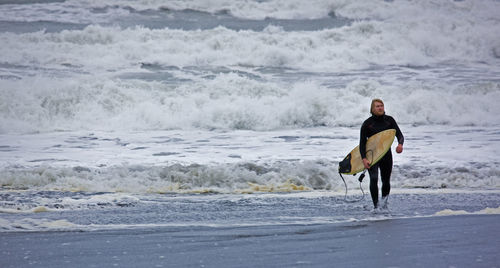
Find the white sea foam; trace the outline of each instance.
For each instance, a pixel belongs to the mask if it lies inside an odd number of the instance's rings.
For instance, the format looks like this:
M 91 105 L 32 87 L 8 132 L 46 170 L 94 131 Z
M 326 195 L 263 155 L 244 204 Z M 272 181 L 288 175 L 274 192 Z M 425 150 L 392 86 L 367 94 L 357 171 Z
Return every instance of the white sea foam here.
M 58 21 L 58 16 L 69 16 L 62 21 L 74 21 L 76 17 L 85 20 L 81 22 L 99 24 L 103 17 L 116 19 L 106 12 L 119 8 L 128 14 L 125 8 L 132 7 L 139 10 L 159 9 L 196 10 L 214 13 L 223 10 L 228 10 L 237 17 L 260 19 L 269 18 L 308 19 L 328 16 L 333 13 L 357 20 L 351 25 L 339 28 L 313 32 L 282 32 L 271 26 L 265 31 L 257 33 L 250 31 L 233 31 L 222 28 L 203 31 L 183 31 L 163 29 L 150 31 L 142 28 L 134 30 L 120 30 L 113 28 L 90 26 L 86 30 L 45 35 L 40 33 L 20 36 L 17 40 L 10 35 L 2 35 L 3 48 L 9 48 L 9 56 L 17 55 L 15 48 L 28 51 L 56 53 L 56 57 L 64 56 L 65 47 L 73 54 L 82 55 L 67 62 L 72 63 L 86 59 L 96 60 L 95 66 L 102 66 L 101 58 L 109 59 L 108 65 L 124 55 L 128 58 L 146 61 L 158 60 L 176 66 L 211 64 L 221 65 L 250 64 L 258 66 L 287 66 L 305 68 L 327 69 L 366 66 L 370 64 L 395 64 L 424 65 L 442 60 L 488 61 L 499 56 L 500 42 L 496 37 L 500 34 L 500 23 L 497 19 L 498 1 L 460 1 L 437 3 L 430 1 L 407 2 L 403 1 L 386 2 L 378 1 L 316 1 L 312 3 L 300 1 L 258 1 L 218 1 L 122 1 L 71 1 L 41 5 L 40 10 L 34 5 L 22 5 L 18 7 L 3 6 L 0 11 L 5 20 L 16 20 L 23 18 L 51 21 Z M 104 11 L 93 14 L 81 14 L 89 11 L 89 7 L 100 8 Z M 99 49 L 90 49 L 89 44 L 104 45 Z M 26 10 L 27 14 L 18 14 L 17 9 Z M 55 61 L 51 55 L 43 63 Z M 62 10 L 53 10 L 44 6 L 50 6 L 54 9 L 58 7 Z M 8 46 L 12 41 L 18 46 Z M 40 17 L 45 11 L 47 18 Z
M 406 14 L 399 16 L 387 6 L 397 4 L 368 2 L 362 5 L 351 3 L 329 3 L 349 16 L 363 19 L 346 26 L 315 31 L 286 31 L 271 25 L 261 32 L 248 30 L 240 31 L 220 27 L 206 30 L 188 31 L 169 29 L 125 28 L 91 25 L 82 30 L 69 30 L 53 33 L 0 33 L 0 76 L 6 79 L 0 79 L 0 133 L 89 129 L 112 130 L 214 128 L 263 130 L 301 127 L 358 125 L 367 114 L 367 110 L 358 106 L 374 97 L 383 97 L 400 122 L 414 124 L 497 125 L 499 109 L 495 102 L 500 98 L 498 79 L 499 22 L 473 3 L 442 4 L 435 12 L 427 2 L 421 6 L 397 7 Z M 204 10 L 199 2 L 187 2 L 185 8 Z M 257 7 L 261 5 L 279 6 L 279 2 L 254 3 Z M 282 75 L 290 74 L 284 78 L 275 77 L 273 67 Z M 406 23 L 409 13 L 420 14 Z M 462 20 L 465 12 L 470 12 L 471 20 Z M 443 17 L 433 15 L 440 10 L 445 10 Z M 413 12 L 419 7 L 428 13 Z M 138 3 L 149 7 L 150 1 Z M 171 5 L 183 5 L 182 1 Z
M 24 218 L 20 219 L 14 220 L 13 221 L 2 219 L 0 219 L 0 232 L 17 232 L 24 231 L 22 232 L 37 231 L 69 231 L 82 230 L 85 226 L 79 226 L 70 222 L 66 220 L 59 220 L 39 219 Z
M 168 192 L 187 193 L 222 192 L 222 193 L 235 192 L 247 193 L 256 192 L 282 192 L 312 190 L 313 187 L 317 189 L 332 188 L 331 179 L 336 172 L 329 167 L 321 167 L 305 163 L 298 166 L 291 164 L 285 164 L 268 167 L 242 163 L 244 164 L 211 167 L 195 165 L 189 166 L 175 165 L 162 168 L 156 167 L 127 166 L 104 169 L 97 169 L 86 171 L 77 171 L 69 169 L 49 168 L 39 168 L 30 170 L 16 171 L 10 170 L 1 174 L 3 187 L 22 188 L 64 191 L 117 192 L 140 193 L 164 193 Z
M 500 214 L 500 207 L 496 207 L 498 208 L 486 208 L 478 211 L 470 212 L 463 210 L 458 210 L 446 209 L 435 213 L 435 216 L 443 216 L 462 215 L 481 215 L 496 214 Z
M 358 142 L 358 128 L 323 128 L 273 131 L 269 132 L 243 131 L 216 132 L 212 131 L 159 131 L 128 133 L 97 132 L 89 134 L 69 132 L 23 135 L 0 135 L 0 144 L 16 144 L 16 146 L 3 146 L 0 161 L 0 186 L 15 189 L 141 193 L 163 193 L 167 192 L 184 193 L 218 192 L 223 193 L 248 193 L 266 191 L 276 191 L 287 192 L 317 190 L 328 190 L 338 193 L 344 193 L 344 186 L 338 174 L 338 163 Z M 391 185 L 396 189 L 500 189 L 497 159 L 499 149 L 497 128 L 433 126 L 411 127 L 401 125 L 407 139 L 404 154 L 394 154 L 395 163 Z M 351 193 L 359 193 L 357 177 L 345 176 Z M 363 188 L 368 187 L 366 179 Z
M 21 17 L 18 12 L 47 13 L 48 18 L 58 22 L 58 16 L 89 17 L 64 10 L 101 8 L 106 18 L 108 10 L 133 8 L 137 10 L 195 10 L 212 13 L 227 10 L 236 17 L 315 18 L 327 16 L 332 12 L 356 20 L 349 25 L 314 31 L 286 31 L 272 24 L 262 31 L 234 30 L 222 27 L 194 31 L 160 28 L 105 26 L 97 19 L 89 19 L 95 23 L 81 30 L 67 30 L 56 32 L 0 33 L 0 127 L 0 133 L 66 130 L 143 130 L 204 128 L 209 129 L 243 129 L 262 130 L 325 126 L 359 125 L 368 113 L 366 107 L 372 97 L 381 97 L 386 100 L 389 113 L 397 116 L 399 122 L 411 124 L 498 125 L 500 90 L 498 74 L 500 23 L 496 18 L 497 1 L 428 2 L 318 1 L 313 3 L 272 1 L 261 2 L 205 1 L 136 1 L 132 2 L 69 1 L 62 3 L 51 3 L 44 12 L 44 4 L 17 6 L 1 5 L 0 9 L 8 18 L 38 17 L 30 13 Z
M 320 190 L 331 190 L 339 193 L 345 191 L 337 171 L 335 163 L 324 163 L 305 163 L 285 163 L 262 166 L 246 163 L 211 166 L 195 165 L 189 166 L 177 165 L 161 167 L 135 166 L 127 166 L 108 168 L 92 169 L 88 171 L 76 171 L 69 168 L 38 168 L 18 170 L 2 170 L 1 175 L 1 184 L 5 187 L 16 189 L 31 189 L 65 191 L 115 192 L 138 193 L 228 193 L 279 192 L 286 192 Z M 395 171 L 394 178 L 391 184 L 395 188 L 413 188 L 488 189 L 498 189 L 498 169 L 494 167 L 467 171 L 433 167 L 420 173 L 410 172 L 408 176 L 402 177 L 409 173 L 404 169 Z M 359 186 L 355 178 L 347 176 L 348 186 L 353 193 L 357 193 Z M 431 176 L 425 172 L 432 172 Z M 367 188 L 367 184 L 362 187 Z
M 26 209 L 22 209 L 19 207 L 12 209 L 14 208 L 0 208 L 0 213 L 20 214 L 23 213 L 37 213 L 48 212 L 52 210 L 44 206 L 37 206 L 37 207 Z
M 47 33 L 41 32 L 21 34 L 5 33 L 0 34 L 0 40 L 6 45 L 2 47 L 2 63 L 25 65 L 29 61 L 31 66 L 60 67 L 62 63 L 74 66 L 83 66 L 84 70 L 93 71 L 136 66 L 141 62 L 154 62 L 169 66 L 231 66 L 235 65 L 289 67 L 309 70 L 332 71 L 366 68 L 372 65 L 401 65 L 420 66 L 449 60 L 491 62 L 499 57 L 495 54 L 500 47 L 499 41 L 494 37 L 499 31 L 500 25 L 489 25 L 479 26 L 471 24 L 452 30 L 437 28 L 429 29 L 414 25 L 397 26 L 377 21 L 360 21 L 344 27 L 314 31 L 298 31 L 286 32 L 278 28 L 270 26 L 261 32 L 247 30 L 237 31 L 221 27 L 206 30 L 190 31 L 167 29 L 128 28 L 89 26 L 82 30 L 68 30 L 56 33 Z
M 342 220 L 338 220 L 326 217 L 319 217 L 315 218 L 293 218 L 285 223 L 279 220 L 253 223 L 208 223 L 204 222 L 182 223 L 148 223 L 141 224 L 137 223 L 128 224 L 124 223 L 108 224 L 91 224 L 85 225 L 79 224 L 75 224 L 66 220 L 59 220 L 37 219 L 27 218 L 11 221 L 0 219 L 0 232 L 34 232 L 77 231 L 94 231 L 144 229 L 150 230 L 156 228 L 197 227 L 222 228 L 252 227 L 259 226 L 296 225 L 326 224 L 337 223 L 345 223 L 359 221 L 354 219 Z M 369 218 L 365 220 L 371 220 Z
M 383 85 L 376 81 L 365 81 L 357 80 L 347 84 L 345 88 L 333 89 L 314 82 L 297 83 L 288 88 L 280 83 L 252 80 L 238 74 L 219 74 L 212 80 L 187 83 L 173 87 L 155 82 L 97 79 L 93 77 L 76 78 L 71 81 L 39 77 L 13 81 L 2 81 L 3 86 L 0 90 L 0 97 L 5 101 L 0 104 L 0 133 L 65 130 L 129 130 L 188 129 L 196 128 L 211 129 L 241 129 L 264 130 L 322 126 L 345 126 L 358 125 L 365 119 L 370 99 L 377 96 L 385 96 L 388 113 L 395 116 L 401 124 L 436 124 L 490 126 L 499 124 L 500 107 L 496 104 L 500 96 L 500 84 L 478 84 L 468 91 L 437 85 L 433 88 L 417 83 L 407 83 L 403 89 L 392 85 Z
M 88 7 L 83 1 L 65 1 L 63 2 L 31 4 L 9 5 L 4 4 L 0 5 L 0 16 L 4 21 L 25 22 L 44 22 L 77 23 L 89 24 L 96 23 L 104 23 L 122 16 L 128 15 L 129 11 L 122 8 L 116 8 L 102 9 L 98 12 L 92 12 L 89 5 Z
M 372 18 L 379 19 L 404 18 L 409 19 L 413 18 L 418 19 L 432 17 L 437 20 L 447 20 L 449 16 L 464 16 L 486 20 L 496 18 L 499 5 L 497 1 L 458 1 L 436 2 L 428 0 L 418 1 L 371 1 L 367 0 L 359 1 L 333 0 L 314 0 L 306 2 L 298 0 L 247 1 L 214 0 L 206 1 L 195 1 L 175 0 L 166 2 L 159 0 L 130 1 L 122 0 L 88 0 L 84 1 L 74 0 L 67 2 L 64 6 L 70 7 L 89 6 L 96 8 L 102 8 L 115 6 L 120 7 L 129 7 L 139 11 L 150 10 L 194 10 L 202 12 L 215 13 L 227 12 L 236 17 L 248 19 L 262 20 L 267 18 L 290 19 L 309 19 L 322 18 L 333 15 L 339 15 L 351 18 L 362 19 Z

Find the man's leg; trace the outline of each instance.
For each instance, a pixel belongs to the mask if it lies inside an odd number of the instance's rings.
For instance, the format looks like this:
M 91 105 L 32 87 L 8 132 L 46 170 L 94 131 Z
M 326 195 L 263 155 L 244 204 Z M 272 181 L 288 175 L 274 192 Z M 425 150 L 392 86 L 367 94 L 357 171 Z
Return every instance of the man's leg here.
M 381 159 L 382 160 L 378 163 L 380 164 L 380 169 L 382 185 L 382 205 L 381 203 L 382 208 L 386 209 L 388 205 L 388 198 L 390 191 L 391 188 L 390 183 L 390 179 L 392 171 L 392 155 L 390 151 Z
M 392 153 L 389 151 L 381 160 L 379 163 L 381 176 L 382 186 L 382 198 L 383 198 L 389 195 L 391 187 L 390 184 L 390 179 L 392 171 L 393 162 L 392 157 Z
M 374 209 L 378 207 L 378 175 L 379 165 L 377 162 L 377 164 L 369 168 L 371 169 L 368 170 L 370 177 L 370 191 L 372 199 L 374 205 Z

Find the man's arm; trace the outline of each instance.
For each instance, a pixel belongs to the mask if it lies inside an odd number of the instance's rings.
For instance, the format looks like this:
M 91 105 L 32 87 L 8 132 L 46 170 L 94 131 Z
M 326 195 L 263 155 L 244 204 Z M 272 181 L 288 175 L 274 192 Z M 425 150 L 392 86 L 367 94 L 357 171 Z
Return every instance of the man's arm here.
M 398 153 L 402 153 L 403 149 L 404 139 L 404 137 L 398 125 L 394 119 L 394 118 L 390 117 L 392 118 L 392 123 L 395 130 L 396 128 L 396 136 L 398 141 L 398 145 L 396 148 L 396 152 Z

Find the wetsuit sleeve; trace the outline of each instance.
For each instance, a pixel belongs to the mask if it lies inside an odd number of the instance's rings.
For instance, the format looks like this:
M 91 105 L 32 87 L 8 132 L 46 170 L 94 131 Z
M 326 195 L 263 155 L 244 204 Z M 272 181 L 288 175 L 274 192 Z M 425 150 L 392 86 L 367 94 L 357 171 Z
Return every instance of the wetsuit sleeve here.
M 361 158 L 366 158 L 366 144 L 368 137 L 367 138 L 366 128 L 365 124 L 363 124 L 360 131 L 360 138 L 359 147 Z
M 404 144 L 404 137 L 398 125 L 394 119 L 394 118 L 391 117 L 392 124 L 394 129 L 396 129 L 396 136 L 398 140 L 398 144 Z

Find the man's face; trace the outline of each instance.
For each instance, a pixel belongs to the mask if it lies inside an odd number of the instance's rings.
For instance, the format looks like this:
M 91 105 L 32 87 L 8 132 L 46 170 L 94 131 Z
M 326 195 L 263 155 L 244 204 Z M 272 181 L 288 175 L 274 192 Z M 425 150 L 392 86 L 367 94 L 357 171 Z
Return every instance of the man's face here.
M 385 112 L 384 108 L 384 104 L 379 102 L 375 102 L 375 104 L 372 112 L 373 112 L 374 115 L 379 116 L 383 115 Z

